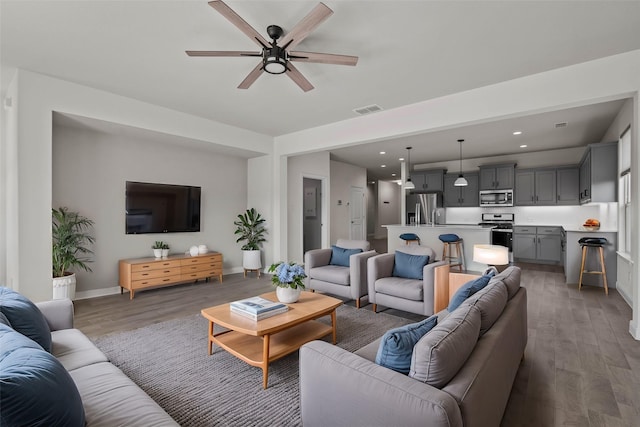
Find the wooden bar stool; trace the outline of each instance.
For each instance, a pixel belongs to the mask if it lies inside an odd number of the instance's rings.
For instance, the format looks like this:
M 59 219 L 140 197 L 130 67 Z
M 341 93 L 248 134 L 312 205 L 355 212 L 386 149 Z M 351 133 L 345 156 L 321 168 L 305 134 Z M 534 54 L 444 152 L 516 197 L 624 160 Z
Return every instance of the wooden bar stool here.
M 420 237 L 413 233 L 404 233 L 399 236 L 402 240 L 404 240 L 406 245 L 408 245 L 412 243 L 416 243 L 420 246 Z
M 608 296 L 608 288 L 605 263 L 603 246 L 608 244 L 607 238 L 596 237 L 594 238 L 581 238 L 578 242 L 582 248 L 582 253 L 581 268 L 579 282 L 579 290 L 581 290 L 583 277 L 583 273 L 602 275 L 605 293 Z M 585 270 L 585 264 L 589 249 L 591 248 L 597 249 L 598 251 L 600 266 L 600 270 Z
M 442 260 L 448 262 L 451 268 L 456 267 L 461 272 L 465 271 L 465 267 L 464 254 L 462 246 L 463 240 L 457 234 L 443 234 L 438 237 L 443 243 L 443 255 Z M 452 252 L 453 247 L 455 247 L 455 256 Z

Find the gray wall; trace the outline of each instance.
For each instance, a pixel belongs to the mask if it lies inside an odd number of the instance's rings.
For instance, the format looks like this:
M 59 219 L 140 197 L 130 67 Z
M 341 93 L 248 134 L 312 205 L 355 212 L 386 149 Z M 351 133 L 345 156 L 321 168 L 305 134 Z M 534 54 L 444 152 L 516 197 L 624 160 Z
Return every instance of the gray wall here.
M 331 160 L 330 165 L 331 188 L 330 209 L 331 226 L 330 233 L 330 244 L 334 244 L 339 238 L 350 239 L 350 209 L 351 187 L 360 187 L 366 196 L 366 169 L 342 162 Z M 364 203 L 365 215 L 368 215 L 366 202 Z M 341 204 L 337 204 L 340 199 Z
M 95 260 L 91 265 L 93 273 L 78 272 L 78 297 L 84 297 L 108 293 L 118 282 L 118 259 L 152 256 L 151 246 L 155 240 L 165 240 L 171 247 L 170 253 L 184 253 L 191 245 L 205 244 L 212 250 L 220 251 L 224 257 L 224 269 L 227 274 L 232 268 L 241 266 L 240 246 L 235 242 L 233 222 L 237 214 L 247 209 L 247 160 L 213 153 L 206 145 L 161 143 L 150 139 L 134 139 L 130 136 L 100 133 L 91 130 L 54 126 L 52 156 L 52 207 L 65 206 L 95 220 Z M 178 233 L 131 235 L 125 235 L 125 184 L 127 180 L 198 186 L 202 187 L 201 231 L 196 233 Z

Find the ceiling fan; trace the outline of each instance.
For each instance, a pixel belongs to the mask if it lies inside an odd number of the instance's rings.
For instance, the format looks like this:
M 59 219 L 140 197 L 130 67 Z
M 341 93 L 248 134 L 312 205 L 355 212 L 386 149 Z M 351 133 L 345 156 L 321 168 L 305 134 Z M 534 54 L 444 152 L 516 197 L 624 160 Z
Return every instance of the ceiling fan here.
M 355 56 L 297 51 L 292 50 L 333 13 L 331 9 L 321 2 L 289 32 L 285 36 L 283 29 L 276 25 L 267 26 L 267 34 L 273 40 L 269 42 L 264 38 L 242 18 L 221 0 L 214 0 L 207 3 L 216 10 L 262 48 L 260 52 L 242 51 L 186 51 L 188 56 L 197 57 L 262 57 L 261 61 L 238 86 L 239 89 L 248 89 L 264 71 L 273 74 L 281 74 L 286 73 L 305 93 L 315 87 L 308 81 L 292 63 L 294 61 L 355 66 L 359 58 Z

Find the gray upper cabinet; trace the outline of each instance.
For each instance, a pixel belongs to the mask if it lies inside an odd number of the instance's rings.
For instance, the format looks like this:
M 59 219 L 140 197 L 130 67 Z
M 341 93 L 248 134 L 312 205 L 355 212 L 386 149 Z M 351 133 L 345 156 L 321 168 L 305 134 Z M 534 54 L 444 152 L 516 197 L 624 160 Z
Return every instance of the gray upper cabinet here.
M 558 205 L 575 205 L 579 204 L 579 167 L 565 167 L 563 168 L 558 168 L 556 172 L 556 190 L 557 194 L 556 197 Z
M 445 169 L 434 169 L 432 170 L 415 171 L 411 173 L 411 178 L 416 188 L 412 192 L 416 193 L 425 192 L 442 192 L 444 189 L 444 177 Z
M 520 206 L 533 205 L 556 205 L 556 169 L 526 169 L 524 170 L 519 170 L 515 172 L 515 204 Z
M 592 202 L 613 202 L 617 201 L 617 165 L 618 161 L 617 142 L 601 143 L 589 145 L 579 165 L 579 186 L 580 190 L 579 195 L 580 204 Z
M 469 185 L 462 187 L 457 187 L 453 185 L 459 174 L 444 174 L 444 207 L 479 207 L 479 177 L 478 173 L 464 173 L 463 175 L 466 179 Z
M 480 179 L 479 188 L 481 190 L 506 189 L 514 189 L 514 176 L 515 164 L 511 163 L 508 164 L 480 166 L 480 170 L 479 175 Z

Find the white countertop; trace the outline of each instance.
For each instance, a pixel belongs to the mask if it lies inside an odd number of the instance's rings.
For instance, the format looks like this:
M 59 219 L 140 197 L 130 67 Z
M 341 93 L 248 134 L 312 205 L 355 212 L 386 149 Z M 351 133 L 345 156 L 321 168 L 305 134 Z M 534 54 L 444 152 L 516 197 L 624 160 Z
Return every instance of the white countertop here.
M 422 224 L 418 225 L 419 226 L 413 225 L 390 224 L 386 225 L 382 225 L 382 227 L 393 228 L 419 229 L 442 228 L 468 229 L 469 230 L 491 230 L 491 227 L 485 227 L 475 224 L 436 224 L 435 226 Z M 562 227 L 567 232 L 592 233 L 618 233 L 616 229 L 601 228 L 598 230 L 588 230 L 584 229 L 580 226 L 564 227 L 562 225 L 552 224 L 531 224 L 529 223 L 525 224 L 517 223 L 513 226 L 540 227 Z

